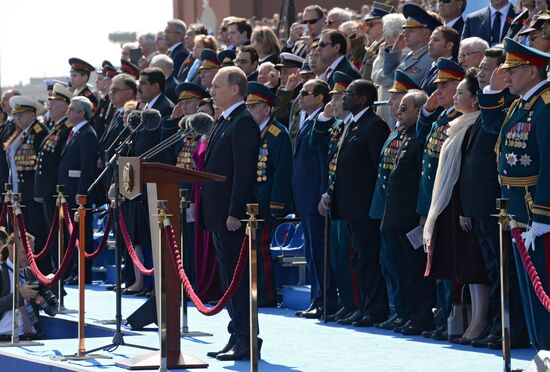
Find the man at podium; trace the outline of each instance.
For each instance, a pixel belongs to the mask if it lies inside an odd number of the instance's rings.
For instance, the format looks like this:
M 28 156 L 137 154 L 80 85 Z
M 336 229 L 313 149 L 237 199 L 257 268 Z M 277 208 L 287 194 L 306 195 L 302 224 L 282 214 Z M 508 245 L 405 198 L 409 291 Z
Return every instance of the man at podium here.
M 222 67 L 215 75 L 211 94 L 217 107 L 222 112 L 213 130 L 206 154 L 204 171 L 228 177 L 227 181 L 202 184 L 200 219 L 205 228 L 211 231 L 217 259 L 222 289 L 227 290 L 236 266 L 239 254 L 245 235 L 245 225 L 240 220 L 246 217 L 246 204 L 255 201 L 256 178 L 257 162 L 260 143 L 260 134 L 258 126 L 245 106 L 244 99 L 247 88 L 247 77 L 238 67 Z M 230 318 L 228 330 L 231 336 L 224 349 L 206 354 L 221 360 L 241 360 L 249 357 L 249 295 L 246 280 L 248 276 L 247 268 L 242 277 L 241 284 L 227 307 Z

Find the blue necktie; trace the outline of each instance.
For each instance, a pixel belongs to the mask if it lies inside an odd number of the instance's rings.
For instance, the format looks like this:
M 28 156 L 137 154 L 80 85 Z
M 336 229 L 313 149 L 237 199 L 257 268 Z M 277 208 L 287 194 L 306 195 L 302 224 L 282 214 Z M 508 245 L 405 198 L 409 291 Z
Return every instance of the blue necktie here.
M 497 11 L 496 10 L 492 28 L 492 33 L 491 44 L 494 45 L 500 43 L 501 39 L 500 40 L 501 24 L 501 12 Z

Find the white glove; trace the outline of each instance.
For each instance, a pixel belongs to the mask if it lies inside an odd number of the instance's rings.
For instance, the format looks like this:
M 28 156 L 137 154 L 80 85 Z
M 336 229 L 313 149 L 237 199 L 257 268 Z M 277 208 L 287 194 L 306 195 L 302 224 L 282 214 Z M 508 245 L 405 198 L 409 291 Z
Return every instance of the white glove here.
M 550 232 L 550 225 L 548 224 L 533 222 L 531 227 L 527 231 L 522 233 L 522 237 L 524 240 L 525 246 L 527 250 L 531 249 L 535 252 L 535 239 L 538 237 Z
M 190 203 L 189 208 L 186 209 L 186 222 L 188 223 L 195 222 L 195 205 L 194 203 Z

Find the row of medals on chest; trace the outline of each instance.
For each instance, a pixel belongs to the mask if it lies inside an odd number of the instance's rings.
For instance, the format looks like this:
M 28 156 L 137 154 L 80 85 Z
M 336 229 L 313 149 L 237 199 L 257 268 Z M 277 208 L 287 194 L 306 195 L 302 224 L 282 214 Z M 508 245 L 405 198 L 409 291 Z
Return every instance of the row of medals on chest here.
M 525 149 L 527 146 L 527 142 L 530 130 L 531 130 L 531 121 L 535 111 L 530 111 L 526 122 L 521 122 L 517 123 L 510 128 L 510 130 L 506 133 L 505 144 L 508 147 L 518 148 Z

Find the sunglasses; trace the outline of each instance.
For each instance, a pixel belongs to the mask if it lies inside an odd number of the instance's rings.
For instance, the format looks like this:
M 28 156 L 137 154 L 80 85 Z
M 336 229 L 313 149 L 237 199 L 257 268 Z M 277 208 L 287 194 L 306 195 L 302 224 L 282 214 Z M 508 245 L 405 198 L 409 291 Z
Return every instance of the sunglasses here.
M 452 2 L 452 0 L 438 0 L 442 3 L 448 4 Z
M 319 48 L 323 48 L 327 46 L 328 45 L 333 45 L 333 43 L 319 42 L 318 45 Z
M 303 20 L 303 23 L 306 24 L 314 24 L 318 22 L 321 18 L 319 18 L 317 19 Z
M 303 88 L 300 92 L 300 94 L 302 97 L 306 97 L 312 95 L 313 97 L 314 93 L 311 93 L 304 89 Z

